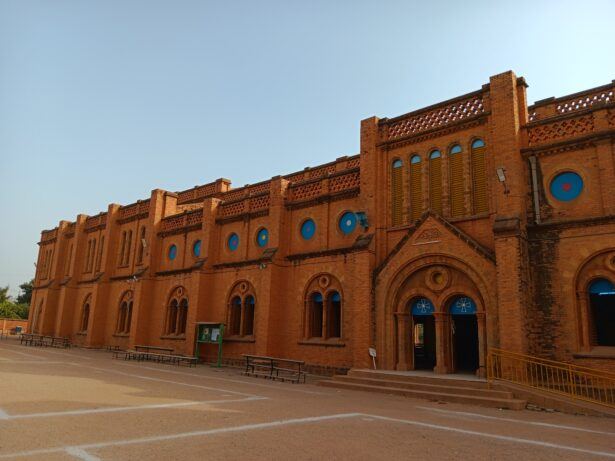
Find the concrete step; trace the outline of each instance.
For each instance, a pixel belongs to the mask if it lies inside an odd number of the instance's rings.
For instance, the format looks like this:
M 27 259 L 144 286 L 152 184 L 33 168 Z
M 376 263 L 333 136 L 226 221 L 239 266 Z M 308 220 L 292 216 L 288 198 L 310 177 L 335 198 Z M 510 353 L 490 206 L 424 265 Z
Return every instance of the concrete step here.
M 452 379 L 443 383 L 432 384 L 428 382 L 423 382 L 419 380 L 410 380 L 406 381 L 375 378 L 369 377 L 369 378 L 353 375 L 338 375 L 333 378 L 335 381 L 346 382 L 376 386 L 431 392 L 474 396 L 479 395 L 485 397 L 491 397 L 505 399 L 510 399 L 514 398 L 513 393 L 508 391 L 458 386 L 456 382 L 451 383 Z
M 488 389 L 488 385 L 486 380 L 481 379 L 470 376 L 466 377 L 457 375 L 454 377 L 447 377 L 447 375 L 440 375 L 428 376 L 413 374 L 403 374 L 392 372 L 364 369 L 352 369 L 348 371 L 348 376 L 369 378 L 403 382 L 413 382 L 425 384 L 444 385 L 453 386 L 457 388 Z
M 377 385 L 360 384 L 337 379 L 319 381 L 319 385 L 336 388 L 390 394 L 416 398 L 454 403 L 470 404 L 487 407 L 504 408 L 515 410 L 521 410 L 525 408 L 526 404 L 524 400 L 509 398 L 502 398 L 477 395 L 466 395 L 443 392 L 424 391 L 420 390 L 395 387 L 389 387 Z

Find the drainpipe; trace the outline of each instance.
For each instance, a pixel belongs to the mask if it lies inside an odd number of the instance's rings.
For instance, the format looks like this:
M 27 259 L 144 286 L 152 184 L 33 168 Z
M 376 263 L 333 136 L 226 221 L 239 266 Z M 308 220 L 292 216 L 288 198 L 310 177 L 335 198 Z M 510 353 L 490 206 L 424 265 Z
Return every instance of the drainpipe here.
M 536 165 L 537 160 L 535 156 L 531 156 L 529 159 L 531 170 L 533 197 L 535 217 L 535 224 L 541 224 L 540 210 L 538 190 L 537 172 Z

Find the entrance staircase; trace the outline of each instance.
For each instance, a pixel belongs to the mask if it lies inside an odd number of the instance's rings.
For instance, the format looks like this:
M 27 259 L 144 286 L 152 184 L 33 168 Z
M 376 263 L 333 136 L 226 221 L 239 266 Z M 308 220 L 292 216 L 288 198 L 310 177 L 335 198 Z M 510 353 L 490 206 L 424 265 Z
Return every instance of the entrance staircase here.
M 318 385 L 344 389 L 383 393 L 443 402 L 471 404 L 480 406 L 521 410 L 525 408 L 527 401 L 514 398 L 513 393 L 506 390 L 498 390 L 488 389 L 488 382 L 472 377 L 445 377 L 441 375 L 428 376 L 410 372 L 391 372 L 363 369 L 351 369 L 347 375 L 336 375 L 332 379 L 320 381 Z

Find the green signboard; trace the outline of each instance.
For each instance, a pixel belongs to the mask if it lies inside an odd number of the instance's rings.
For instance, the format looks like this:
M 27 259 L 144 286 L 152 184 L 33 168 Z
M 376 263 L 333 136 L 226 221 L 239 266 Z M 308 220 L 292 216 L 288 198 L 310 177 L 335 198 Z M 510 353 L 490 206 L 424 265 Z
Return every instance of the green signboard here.
M 217 344 L 218 346 L 217 361 L 216 366 L 221 368 L 222 350 L 224 327 L 224 323 L 200 322 L 197 325 L 197 330 L 195 350 L 195 355 L 198 359 L 199 355 L 200 344 Z

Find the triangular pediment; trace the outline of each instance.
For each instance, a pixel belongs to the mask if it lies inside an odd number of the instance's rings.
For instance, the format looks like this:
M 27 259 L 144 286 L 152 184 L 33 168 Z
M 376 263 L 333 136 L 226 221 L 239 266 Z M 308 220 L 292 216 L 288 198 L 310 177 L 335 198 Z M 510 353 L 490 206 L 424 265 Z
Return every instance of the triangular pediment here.
M 376 275 L 394 260 L 400 258 L 406 260 L 418 256 L 431 253 L 448 254 L 458 257 L 480 258 L 495 264 L 495 255 L 493 251 L 481 244 L 457 227 L 440 216 L 431 212 L 426 212 L 397 244 L 376 270 Z

